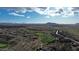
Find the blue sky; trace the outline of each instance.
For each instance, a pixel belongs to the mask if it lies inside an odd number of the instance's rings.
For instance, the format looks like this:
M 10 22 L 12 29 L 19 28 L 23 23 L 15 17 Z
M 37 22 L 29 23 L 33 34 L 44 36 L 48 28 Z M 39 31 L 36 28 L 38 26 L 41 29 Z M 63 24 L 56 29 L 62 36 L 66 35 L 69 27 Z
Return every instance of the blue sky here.
M 45 23 L 49 22 L 53 23 L 66 24 L 70 24 L 79 23 L 79 7 L 2 7 L 4 8 L 0 7 L 0 23 Z

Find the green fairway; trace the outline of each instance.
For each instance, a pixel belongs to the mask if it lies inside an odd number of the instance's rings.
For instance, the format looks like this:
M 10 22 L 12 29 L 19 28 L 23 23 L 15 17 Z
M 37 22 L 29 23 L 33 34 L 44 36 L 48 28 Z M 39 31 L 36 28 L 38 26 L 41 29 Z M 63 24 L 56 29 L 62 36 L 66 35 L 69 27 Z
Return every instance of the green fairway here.
M 5 43 L 0 43 L 0 48 L 5 48 L 9 45 Z
M 39 37 L 40 38 L 42 43 L 47 44 L 54 41 L 55 38 L 49 34 L 40 32 L 36 33 Z

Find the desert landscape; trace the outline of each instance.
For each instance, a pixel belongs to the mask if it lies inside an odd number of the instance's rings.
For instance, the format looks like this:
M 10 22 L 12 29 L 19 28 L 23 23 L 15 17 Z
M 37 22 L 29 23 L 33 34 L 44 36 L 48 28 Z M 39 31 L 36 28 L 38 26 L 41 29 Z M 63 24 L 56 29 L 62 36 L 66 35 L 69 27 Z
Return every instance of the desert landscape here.
M 0 51 L 79 51 L 79 7 L 0 7 Z
M 0 51 L 78 51 L 79 49 L 79 24 L 58 24 L 54 23 L 38 24 L 17 24 L 5 23 L 1 23 L 0 26 Z

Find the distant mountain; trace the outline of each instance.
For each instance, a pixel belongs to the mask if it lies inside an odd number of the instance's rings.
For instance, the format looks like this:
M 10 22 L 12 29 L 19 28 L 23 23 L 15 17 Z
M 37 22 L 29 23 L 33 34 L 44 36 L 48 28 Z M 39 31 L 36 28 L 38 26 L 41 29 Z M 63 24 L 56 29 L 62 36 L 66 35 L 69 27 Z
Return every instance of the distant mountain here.
M 79 23 L 73 24 L 60 24 L 48 22 L 49 23 L 43 24 L 29 24 L 25 23 L 27 24 L 23 23 L 0 23 L 0 27 L 2 27 L 7 26 L 5 27 L 12 26 L 28 26 L 41 27 L 58 27 L 56 26 L 63 27 L 79 27 Z
M 48 22 L 49 23 L 45 23 L 50 26 L 56 25 L 58 24 L 54 23 Z
M 79 25 L 79 23 L 76 23 L 76 25 Z
M 56 23 L 53 23 L 49 22 L 45 24 L 51 24 L 56 25 Z

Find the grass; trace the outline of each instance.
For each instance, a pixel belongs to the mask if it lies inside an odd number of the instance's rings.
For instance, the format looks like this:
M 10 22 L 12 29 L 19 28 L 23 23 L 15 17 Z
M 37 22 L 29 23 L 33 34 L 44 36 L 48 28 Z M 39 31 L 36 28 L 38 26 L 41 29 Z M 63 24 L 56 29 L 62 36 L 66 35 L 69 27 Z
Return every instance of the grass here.
M 37 33 L 36 33 L 39 37 L 40 38 L 42 43 L 47 44 L 54 41 L 55 38 L 49 34 L 44 33 L 40 32 L 39 32 Z
M 42 43 L 47 44 L 54 41 L 55 38 L 50 34 L 48 34 L 44 32 L 32 30 L 27 29 L 26 31 L 25 29 L 26 33 L 30 33 L 35 35 L 38 36 Z
M 63 30 L 69 33 L 74 35 L 78 35 L 79 37 L 79 29 L 74 29 L 76 28 L 72 29 L 69 29 Z
M 0 48 L 5 48 L 9 45 L 5 43 L 0 43 Z

